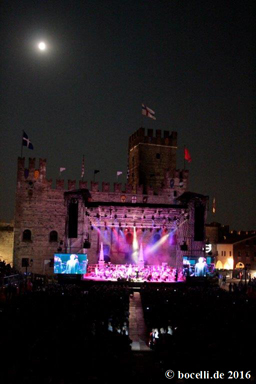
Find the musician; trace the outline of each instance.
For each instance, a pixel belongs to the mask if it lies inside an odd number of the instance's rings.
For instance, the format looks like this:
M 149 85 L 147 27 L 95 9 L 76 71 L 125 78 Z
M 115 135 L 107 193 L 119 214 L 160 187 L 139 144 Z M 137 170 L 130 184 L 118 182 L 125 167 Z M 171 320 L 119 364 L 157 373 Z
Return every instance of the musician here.
M 71 254 L 70 256 L 70 260 L 67 261 L 66 268 L 66 274 L 76 274 L 78 273 L 79 263 L 76 254 Z

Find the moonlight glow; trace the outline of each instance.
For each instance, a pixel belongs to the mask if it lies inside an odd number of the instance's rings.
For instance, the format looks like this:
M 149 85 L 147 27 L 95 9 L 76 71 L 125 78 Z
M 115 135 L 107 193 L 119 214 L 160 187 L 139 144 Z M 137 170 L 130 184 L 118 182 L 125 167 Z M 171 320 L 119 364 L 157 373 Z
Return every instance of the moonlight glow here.
M 44 51 L 46 48 L 46 44 L 44 42 L 40 42 L 38 45 L 38 48 L 42 51 Z

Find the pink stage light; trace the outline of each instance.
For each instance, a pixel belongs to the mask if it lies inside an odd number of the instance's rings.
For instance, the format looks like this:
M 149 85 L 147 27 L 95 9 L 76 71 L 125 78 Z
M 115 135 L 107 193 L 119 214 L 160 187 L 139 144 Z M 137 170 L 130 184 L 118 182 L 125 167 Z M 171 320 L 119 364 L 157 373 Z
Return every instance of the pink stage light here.
M 160 247 L 160 246 L 164 244 L 170 235 L 170 233 L 169 233 L 165 235 L 160 238 L 161 239 L 156 242 L 156 243 L 152 245 L 147 247 L 145 251 L 145 254 L 148 255 L 157 251 Z

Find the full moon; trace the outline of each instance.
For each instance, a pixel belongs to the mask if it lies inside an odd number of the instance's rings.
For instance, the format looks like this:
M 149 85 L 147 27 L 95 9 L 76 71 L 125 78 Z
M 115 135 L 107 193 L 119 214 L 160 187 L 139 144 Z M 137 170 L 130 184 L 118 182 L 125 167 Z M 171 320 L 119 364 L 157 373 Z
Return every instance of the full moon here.
M 40 42 L 38 45 L 38 48 L 43 51 L 46 49 L 46 44 L 44 42 Z

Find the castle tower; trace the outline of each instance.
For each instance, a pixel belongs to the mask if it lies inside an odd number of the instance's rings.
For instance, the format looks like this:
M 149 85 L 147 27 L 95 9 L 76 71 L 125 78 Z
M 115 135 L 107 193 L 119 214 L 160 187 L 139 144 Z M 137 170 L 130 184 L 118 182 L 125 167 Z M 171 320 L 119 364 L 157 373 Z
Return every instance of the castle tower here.
M 177 136 L 177 132 L 164 131 L 162 136 L 162 130 L 156 130 L 156 134 L 153 133 L 153 129 L 148 129 L 146 136 L 144 127 L 140 129 L 130 136 L 129 140 L 128 157 L 128 162 L 129 176 L 128 181 L 135 191 L 138 186 L 143 185 L 143 190 L 145 194 L 148 187 L 152 187 L 155 192 L 163 186 L 165 175 L 168 170 L 171 174 L 175 171 L 176 167 Z

